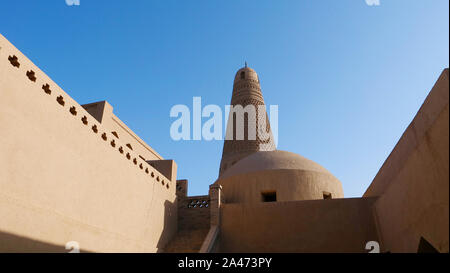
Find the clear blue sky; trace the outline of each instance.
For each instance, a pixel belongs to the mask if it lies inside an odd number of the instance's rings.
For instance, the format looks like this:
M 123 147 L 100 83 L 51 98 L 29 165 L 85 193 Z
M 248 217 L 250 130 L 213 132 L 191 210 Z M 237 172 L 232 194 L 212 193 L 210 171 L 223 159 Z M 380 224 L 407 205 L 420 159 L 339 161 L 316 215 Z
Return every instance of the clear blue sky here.
M 207 194 L 208 187 L 217 177 L 223 142 L 219 141 L 173 141 L 168 134 L 172 120 L 168 113 L 174 104 L 192 105 L 192 96 L 201 96 L 204 104 L 226 105 L 230 101 L 234 74 L 246 61 L 258 72 L 266 103 L 279 105 L 279 149 L 298 153 L 323 165 L 343 182 L 345 197 L 361 196 L 414 116 L 443 69 L 449 66 L 449 0 L 381 0 L 381 6 L 367 6 L 364 0 L 324 0 L 262 1 L 201 0 L 157 1 L 81 0 L 81 6 L 67 6 L 64 0 L 29 1 L 23 0 L 5 0 L 1 2 L 0 32 L 33 61 L 67 92 L 81 104 L 107 99 L 113 105 L 115 113 L 142 138 L 166 158 L 174 158 L 178 165 L 178 177 L 189 179 L 189 195 Z

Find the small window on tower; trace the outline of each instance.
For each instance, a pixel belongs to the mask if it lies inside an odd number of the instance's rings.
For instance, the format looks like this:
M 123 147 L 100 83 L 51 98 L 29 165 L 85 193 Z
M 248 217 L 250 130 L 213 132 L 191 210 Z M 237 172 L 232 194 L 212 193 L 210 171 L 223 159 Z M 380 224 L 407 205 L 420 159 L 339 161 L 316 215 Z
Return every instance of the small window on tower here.
M 240 75 L 240 79 L 245 79 L 245 72 L 241 72 Z
M 263 191 L 261 194 L 262 198 L 262 201 L 265 202 L 276 202 L 277 200 L 276 191 Z
M 323 194 L 323 199 L 325 200 L 332 199 L 332 194 L 328 192 L 324 191 Z

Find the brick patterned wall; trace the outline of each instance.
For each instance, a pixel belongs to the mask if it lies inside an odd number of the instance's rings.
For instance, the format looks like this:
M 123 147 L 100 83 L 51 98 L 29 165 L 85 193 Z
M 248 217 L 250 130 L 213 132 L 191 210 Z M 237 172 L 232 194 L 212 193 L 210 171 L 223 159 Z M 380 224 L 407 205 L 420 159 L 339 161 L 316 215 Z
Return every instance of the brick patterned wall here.
M 176 189 L 178 209 L 178 228 L 176 236 L 171 240 L 164 250 L 167 253 L 194 253 L 199 251 L 206 236 L 210 228 L 210 200 L 209 195 L 199 196 L 187 197 L 187 192 L 188 180 L 177 180 L 177 185 Z
M 179 200 L 178 205 L 178 230 L 208 229 L 210 225 L 210 219 L 209 196 L 207 195 L 205 196 L 199 196 L 189 197 Z

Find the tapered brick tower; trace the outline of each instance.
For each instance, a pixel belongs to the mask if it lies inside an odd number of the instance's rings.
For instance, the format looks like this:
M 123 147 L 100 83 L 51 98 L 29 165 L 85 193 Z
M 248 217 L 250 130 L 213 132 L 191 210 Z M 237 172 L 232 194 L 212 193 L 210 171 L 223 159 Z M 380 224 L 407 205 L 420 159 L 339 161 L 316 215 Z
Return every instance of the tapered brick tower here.
M 227 130 L 223 150 L 219 173 L 219 178 L 223 172 L 229 168 L 241 159 L 257 151 L 274 151 L 276 148 L 268 117 L 265 108 L 257 107 L 265 105 L 261 91 L 259 79 L 257 73 L 252 69 L 246 66 L 238 70 L 235 76 L 233 87 L 232 99 L 230 104 L 234 107 L 241 105 L 245 110 L 247 105 L 253 105 L 255 110 L 255 116 L 246 112 L 241 120 L 238 114 L 231 111 L 228 120 Z M 239 127 L 244 129 L 243 139 L 238 137 Z M 256 133 L 251 133 L 256 129 Z M 258 134 L 258 127 L 260 131 Z

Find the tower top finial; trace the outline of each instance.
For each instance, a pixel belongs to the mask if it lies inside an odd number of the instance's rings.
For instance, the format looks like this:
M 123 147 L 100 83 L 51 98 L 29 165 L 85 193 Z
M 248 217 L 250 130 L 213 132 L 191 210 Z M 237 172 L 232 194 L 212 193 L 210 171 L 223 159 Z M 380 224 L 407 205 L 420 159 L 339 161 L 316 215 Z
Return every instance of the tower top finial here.
M 247 62 L 245 60 L 245 68 L 247 68 Z

